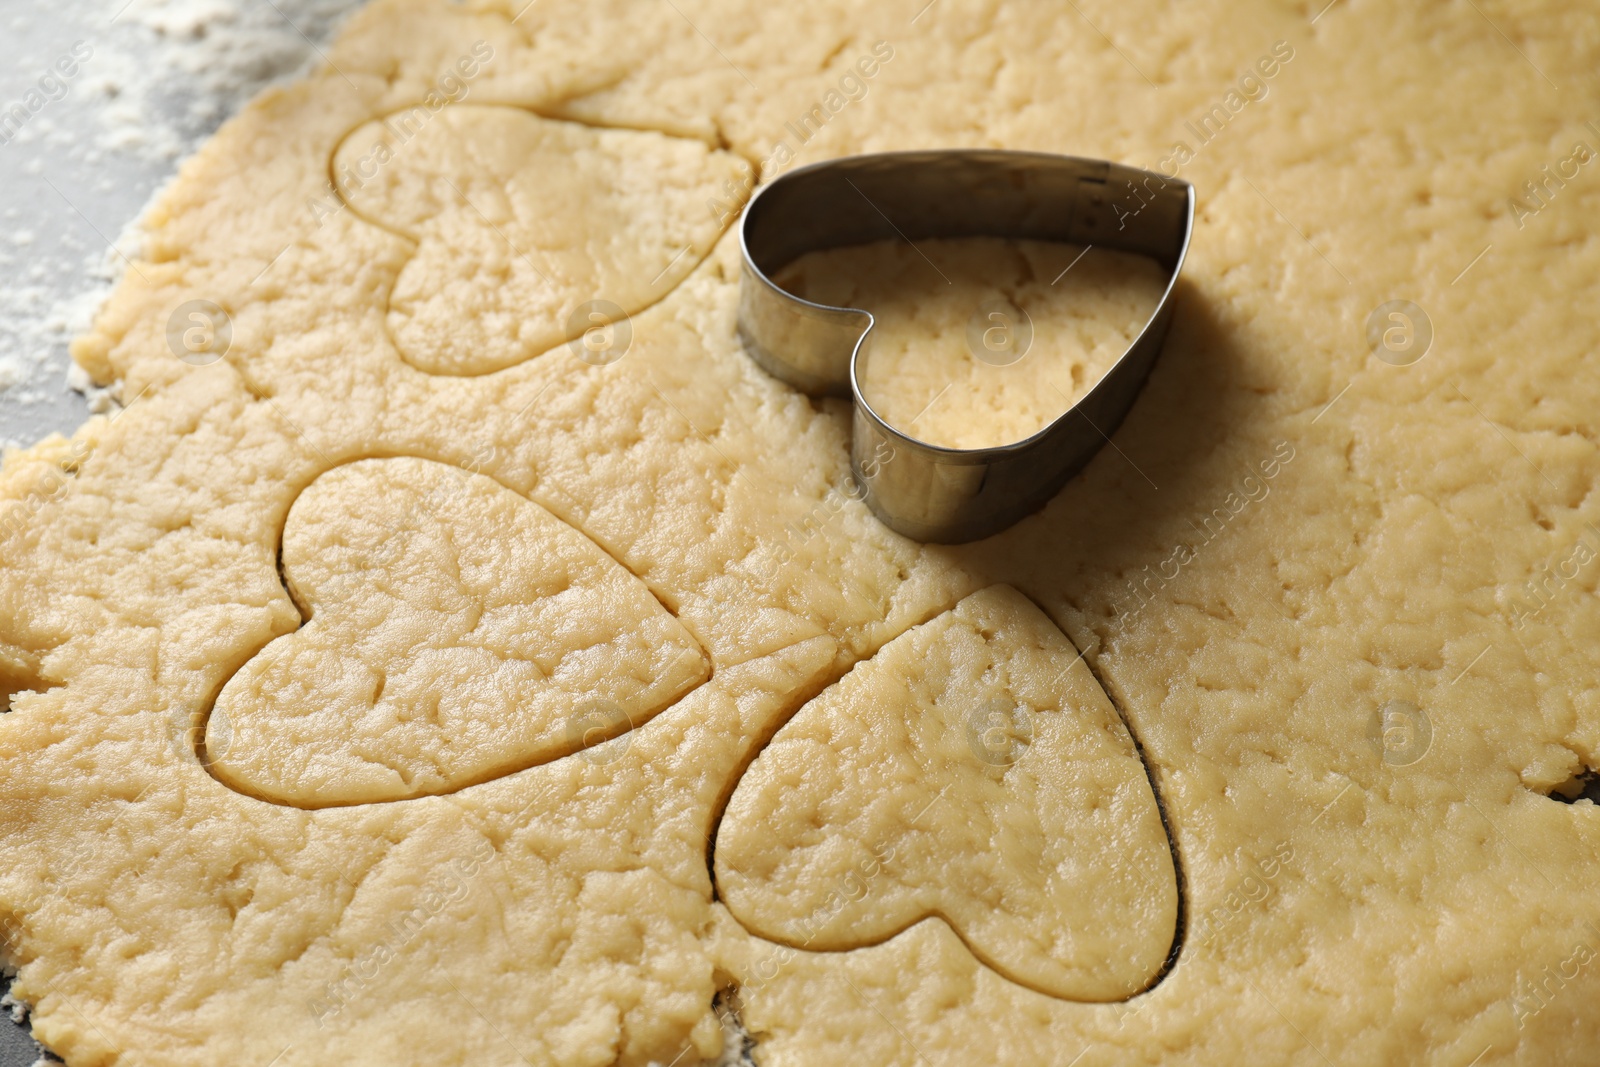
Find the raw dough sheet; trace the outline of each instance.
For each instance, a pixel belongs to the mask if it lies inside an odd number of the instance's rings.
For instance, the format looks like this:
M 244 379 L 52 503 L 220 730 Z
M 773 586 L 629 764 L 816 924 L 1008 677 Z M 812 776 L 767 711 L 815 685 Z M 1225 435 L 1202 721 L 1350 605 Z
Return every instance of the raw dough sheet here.
M 1597 38 L 1588 12 L 1551 1 L 997 4 L 971 0 L 773 5 L 720 0 L 378 0 L 354 16 L 313 77 L 262 94 L 191 159 L 147 220 L 145 246 L 73 355 L 127 406 L 4 461 L 0 497 L 0 933 L 38 1037 L 73 1065 L 689 1064 L 736 1054 L 748 1033 L 760 1064 L 1573 1063 L 1599 1043 L 1600 813 L 1583 795 L 1600 760 L 1600 433 Z M 755 186 L 803 163 L 861 151 L 998 146 L 1119 160 L 1194 182 L 1200 209 L 1165 354 L 1112 443 L 1040 513 L 982 544 L 923 546 L 888 533 L 851 491 L 846 406 L 805 397 L 760 372 L 737 343 L 737 212 Z M 794 266 L 789 283 L 878 304 L 890 346 L 874 402 L 950 441 L 1026 432 L 1079 395 L 1147 312 L 1159 277 L 1109 252 L 981 241 L 835 250 Z M 1030 311 L 1035 351 L 1006 368 L 964 347 L 974 305 L 999 296 Z

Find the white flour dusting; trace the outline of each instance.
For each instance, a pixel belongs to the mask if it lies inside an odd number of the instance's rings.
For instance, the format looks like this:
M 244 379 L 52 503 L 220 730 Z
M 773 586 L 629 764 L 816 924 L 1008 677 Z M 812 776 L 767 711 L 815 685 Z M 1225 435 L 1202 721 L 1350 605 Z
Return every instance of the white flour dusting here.
M 51 430 L 71 431 L 91 410 L 107 408 L 110 398 L 90 390 L 82 373 L 70 374 L 67 341 L 83 330 L 140 243 L 136 221 L 182 160 L 263 86 L 293 77 L 323 61 L 319 51 L 358 0 L 131 0 L 22 0 L 8 4 L 0 22 L 0 182 L 7 191 L 0 223 L 0 446 L 26 445 Z
M 22 447 L 54 431 L 71 432 L 89 413 L 110 410 L 113 390 L 97 390 L 67 356 L 69 338 L 84 330 L 139 245 L 138 218 L 187 156 L 264 85 L 292 77 L 322 62 L 318 51 L 358 0 L 135 0 L 120 11 L 124 0 L 8 0 L 0 13 L 0 217 L 0 447 Z M 16 1031 L 0 1043 L 0 1067 L 60 1064 Z M 25 1006 L 0 995 L 0 1027 L 26 1029 Z M 13 1058 L 18 1041 L 29 1048 L 22 1059 Z

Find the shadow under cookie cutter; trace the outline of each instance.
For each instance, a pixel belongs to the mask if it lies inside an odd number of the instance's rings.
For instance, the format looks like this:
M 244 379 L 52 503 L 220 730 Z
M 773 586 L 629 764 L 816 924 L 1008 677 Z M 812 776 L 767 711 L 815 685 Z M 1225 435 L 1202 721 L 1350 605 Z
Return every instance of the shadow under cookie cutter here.
M 1173 292 L 1193 230 L 1194 192 L 1189 182 L 1105 161 L 1040 153 L 987 150 L 941 150 L 853 156 L 806 166 L 774 180 L 750 199 L 739 226 L 742 257 L 738 329 L 746 350 L 766 371 L 811 395 L 850 395 L 854 401 L 851 466 L 867 506 L 891 529 L 915 540 L 947 543 L 967 542 L 995 534 L 1041 507 L 1106 443 L 1133 403 L 1161 347 L 1172 312 Z M 795 296 L 771 281 L 776 271 L 808 252 L 881 240 L 990 236 L 1076 243 L 1152 256 L 1170 272 L 1166 290 L 1139 335 L 1091 390 L 1043 429 L 1022 441 L 968 450 L 929 444 L 889 425 L 873 408 L 861 390 L 874 319 L 867 311 L 818 304 Z

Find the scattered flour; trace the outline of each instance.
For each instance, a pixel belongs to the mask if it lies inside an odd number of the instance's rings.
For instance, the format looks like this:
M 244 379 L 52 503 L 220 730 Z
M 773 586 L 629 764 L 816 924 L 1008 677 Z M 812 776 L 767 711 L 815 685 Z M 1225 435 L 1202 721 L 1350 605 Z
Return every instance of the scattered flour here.
M 84 329 L 141 242 L 137 220 L 186 157 L 264 85 L 292 78 L 321 62 L 321 45 L 359 0 L 22 0 L 0 17 L 0 55 L 8 72 L 0 76 L 0 181 L 10 194 L 0 216 L 0 438 L 0 447 L 24 446 L 51 430 L 71 431 L 87 414 L 109 410 L 114 392 L 94 389 L 66 355 L 69 338 Z M 2 118 L 14 105 L 32 103 L 25 121 L 8 128 Z M 82 57 L 58 68 L 61 58 Z M 68 387 L 88 398 L 73 400 Z
M 318 49 L 359 0 L 136 0 L 24 0 L 0 15 L 0 58 L 9 72 L 0 76 L 0 113 L 19 102 L 75 43 L 92 50 L 55 99 L 46 99 L 0 148 L 0 183 L 8 192 L 0 215 L 0 447 L 24 447 L 51 430 L 72 431 L 85 416 L 114 410 L 116 388 L 97 388 L 66 354 L 69 338 L 84 330 L 141 243 L 138 219 L 186 157 L 264 85 L 293 77 L 322 61 Z M 26 1027 L 28 1009 L 7 994 L 0 998 L 0 1025 Z M 33 1067 L 59 1065 L 60 1061 L 41 1051 Z

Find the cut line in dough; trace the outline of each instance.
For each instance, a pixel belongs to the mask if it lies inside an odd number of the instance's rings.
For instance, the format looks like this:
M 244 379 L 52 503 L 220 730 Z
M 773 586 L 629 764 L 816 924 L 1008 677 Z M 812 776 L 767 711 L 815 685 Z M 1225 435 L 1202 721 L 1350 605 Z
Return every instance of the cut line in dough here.
M 1149 767 L 1120 713 L 1073 645 L 1037 606 L 1008 586 L 992 586 L 894 639 L 798 711 L 780 727 L 744 771 L 716 825 L 712 867 L 719 897 L 748 931 L 766 940 L 811 952 L 847 952 L 881 945 L 930 918 L 947 924 L 981 963 L 1021 986 L 1068 1001 L 1121 1001 L 1152 988 L 1168 972 L 1180 948 L 1183 904 L 1177 856 Z
M 347 132 L 330 155 L 328 169 L 334 191 L 358 218 L 414 243 L 390 290 L 384 324 L 402 359 L 428 374 L 470 376 L 503 371 L 575 340 L 593 325 L 582 309 L 598 301 L 613 319 L 634 316 L 669 295 L 706 257 L 733 219 L 707 207 L 721 197 L 741 206 L 753 186 L 753 167 L 740 155 L 688 138 L 648 129 L 606 127 L 540 115 L 529 108 L 458 103 L 414 128 L 407 108 L 363 123 Z
M 222 784 L 258 799 L 307 808 L 396 801 L 449 793 L 580 751 L 641 725 L 709 679 L 712 666 L 701 645 L 645 584 L 584 534 L 490 477 L 433 461 L 402 457 L 351 461 L 323 473 L 300 492 L 286 515 L 280 546 L 285 592 L 301 610 L 302 625 L 268 643 L 225 682 L 204 722 L 195 755 Z

